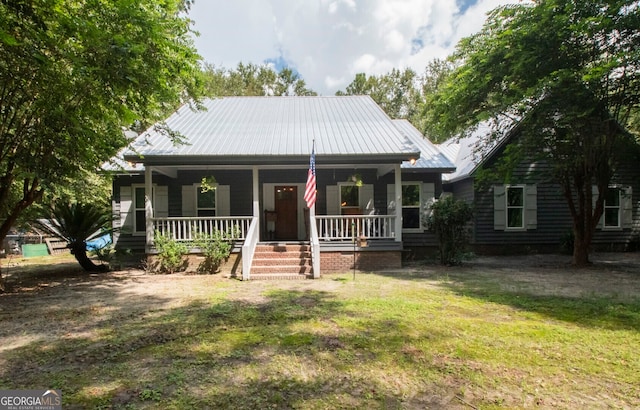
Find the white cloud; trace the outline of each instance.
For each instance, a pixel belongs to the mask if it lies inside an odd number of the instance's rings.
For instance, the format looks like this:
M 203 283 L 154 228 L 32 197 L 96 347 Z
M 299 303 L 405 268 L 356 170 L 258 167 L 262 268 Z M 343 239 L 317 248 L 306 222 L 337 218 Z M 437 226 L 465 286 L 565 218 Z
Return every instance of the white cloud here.
M 207 0 L 200 0 L 195 3 L 190 15 L 201 35 L 196 41 L 196 46 L 206 61 L 229 68 L 235 67 L 239 61 L 258 63 L 281 56 L 297 69 L 310 87 L 323 95 L 332 95 L 339 89 L 344 89 L 353 79 L 356 73 L 383 74 L 394 68 L 410 67 L 421 73 L 432 58 L 442 58 L 451 53 L 458 40 L 480 29 L 487 11 L 514 0 L 467 0 L 464 14 L 460 15 L 456 2 L 449 0 L 309 0 L 302 2 L 295 0 L 238 0 L 231 2 L 214 2 Z

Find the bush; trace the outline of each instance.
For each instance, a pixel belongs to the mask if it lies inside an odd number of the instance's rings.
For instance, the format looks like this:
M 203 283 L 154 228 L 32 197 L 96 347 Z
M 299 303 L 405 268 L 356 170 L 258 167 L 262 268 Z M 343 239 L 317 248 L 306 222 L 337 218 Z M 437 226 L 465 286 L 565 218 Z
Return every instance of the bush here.
M 198 266 L 198 273 L 213 273 L 217 272 L 222 262 L 229 258 L 232 246 L 229 239 L 229 235 L 215 229 L 211 234 L 203 233 L 198 233 L 194 241 L 194 245 L 198 247 L 206 259 Z
M 560 238 L 560 242 L 561 252 L 568 255 L 572 255 L 574 250 L 574 240 L 575 242 L 573 230 L 569 230 Z
M 463 201 L 451 197 L 447 197 L 433 203 L 431 207 L 431 214 L 427 220 L 428 228 L 434 230 L 438 238 L 439 244 L 440 262 L 444 265 L 453 265 L 461 263 L 466 253 L 469 240 L 468 224 L 471 220 L 473 214 L 471 205 Z
M 186 245 L 156 231 L 154 238 L 155 246 L 158 252 L 158 260 L 159 264 L 158 268 L 160 272 L 173 273 L 185 268 L 187 263 L 185 256 L 189 251 Z

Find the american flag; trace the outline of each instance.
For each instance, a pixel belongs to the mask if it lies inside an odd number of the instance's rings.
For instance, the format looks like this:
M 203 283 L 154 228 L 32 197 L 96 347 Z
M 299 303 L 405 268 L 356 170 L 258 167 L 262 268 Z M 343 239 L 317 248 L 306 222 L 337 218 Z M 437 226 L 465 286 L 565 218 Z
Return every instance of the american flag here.
M 306 202 L 308 208 L 312 208 L 316 201 L 316 181 L 315 158 L 315 147 L 313 147 L 310 159 L 310 164 L 308 172 L 308 176 L 305 189 L 304 198 Z

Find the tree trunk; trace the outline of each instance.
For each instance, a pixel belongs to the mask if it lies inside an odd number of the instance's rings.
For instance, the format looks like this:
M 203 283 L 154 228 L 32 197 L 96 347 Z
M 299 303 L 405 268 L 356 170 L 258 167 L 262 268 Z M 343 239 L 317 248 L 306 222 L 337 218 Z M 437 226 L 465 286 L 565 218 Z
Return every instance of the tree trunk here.
M 84 270 L 88 272 L 96 272 L 103 273 L 108 271 L 108 266 L 104 265 L 98 265 L 94 264 L 92 260 L 88 257 L 85 243 L 76 242 L 69 245 L 71 252 L 75 258 Z
M 576 235 L 574 241 L 574 245 L 572 262 L 574 266 L 582 267 L 586 266 L 590 264 L 589 255 L 590 241 L 586 241 L 584 237 Z

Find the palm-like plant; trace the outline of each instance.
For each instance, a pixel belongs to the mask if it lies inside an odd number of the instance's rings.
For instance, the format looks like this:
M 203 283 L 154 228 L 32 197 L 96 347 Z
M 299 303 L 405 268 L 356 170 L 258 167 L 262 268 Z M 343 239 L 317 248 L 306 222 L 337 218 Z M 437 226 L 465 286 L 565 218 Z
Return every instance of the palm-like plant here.
M 50 233 L 67 241 L 71 252 L 84 270 L 91 272 L 105 272 L 109 269 L 107 265 L 97 265 L 87 256 L 87 241 L 103 235 L 112 231 L 112 217 L 109 211 L 98 205 L 89 203 L 75 203 L 69 204 L 59 203 L 51 207 L 46 220 L 41 220 L 39 225 Z

